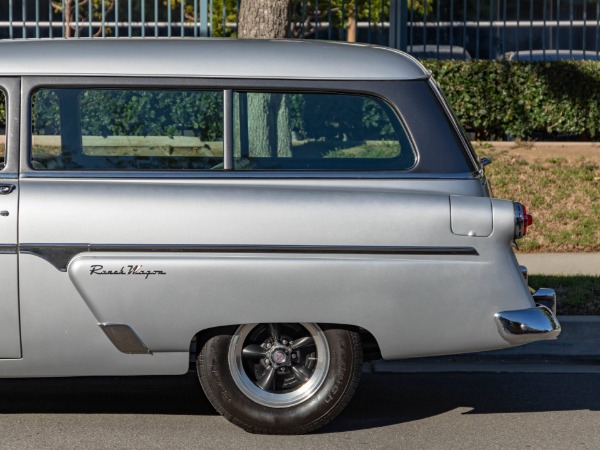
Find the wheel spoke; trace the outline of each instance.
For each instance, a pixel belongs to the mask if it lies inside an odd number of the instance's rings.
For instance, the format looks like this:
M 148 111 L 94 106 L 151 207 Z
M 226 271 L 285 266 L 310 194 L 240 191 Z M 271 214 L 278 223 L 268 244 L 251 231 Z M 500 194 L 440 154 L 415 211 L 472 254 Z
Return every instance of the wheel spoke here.
M 311 374 L 310 373 L 308 369 L 307 369 L 303 366 L 290 366 L 291 370 L 296 378 L 301 382 L 305 382 L 309 380 Z
M 267 390 L 273 386 L 273 382 L 275 378 L 276 370 L 274 366 L 270 366 L 265 372 L 261 378 L 257 380 L 257 386 L 263 390 Z
M 246 346 L 242 351 L 242 356 L 245 358 L 261 358 L 265 356 L 266 356 L 267 350 L 266 350 L 259 345 L 255 344 L 253 344 Z
M 304 337 L 297 339 L 292 342 L 291 343 L 291 348 L 294 350 L 307 346 L 312 345 L 314 345 L 314 338 L 309 336 L 308 337 Z
M 278 342 L 279 340 L 279 328 L 278 324 L 270 323 L 268 325 L 273 343 Z

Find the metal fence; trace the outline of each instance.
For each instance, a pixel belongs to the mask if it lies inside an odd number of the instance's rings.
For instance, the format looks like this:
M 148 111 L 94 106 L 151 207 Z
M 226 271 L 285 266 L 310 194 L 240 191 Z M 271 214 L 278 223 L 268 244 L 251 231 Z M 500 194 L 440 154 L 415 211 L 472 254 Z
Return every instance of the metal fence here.
M 290 21 L 290 37 L 305 39 L 319 39 L 353 41 L 387 45 L 409 51 L 421 57 L 491 59 L 500 57 L 515 59 L 557 59 L 561 58 L 598 59 L 600 52 L 600 0 L 293 0 Z M 69 38 L 177 37 L 236 37 L 239 2 L 253 0 L 0 0 L 0 39 Z

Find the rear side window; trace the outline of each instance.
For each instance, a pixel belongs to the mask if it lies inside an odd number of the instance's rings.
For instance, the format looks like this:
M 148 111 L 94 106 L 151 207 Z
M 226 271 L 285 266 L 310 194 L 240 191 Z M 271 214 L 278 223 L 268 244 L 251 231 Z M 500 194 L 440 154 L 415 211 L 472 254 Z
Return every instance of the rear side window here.
M 223 169 L 223 91 L 91 89 L 39 89 L 32 98 L 32 167 L 37 170 L 194 170 Z
M 231 106 L 233 139 L 224 149 L 224 91 L 136 89 L 56 89 L 44 88 L 36 91 L 32 98 L 32 136 L 31 165 L 36 170 L 101 170 L 154 171 L 158 170 L 311 171 L 403 171 L 413 167 L 416 159 L 411 142 L 396 112 L 383 100 L 363 95 L 307 92 L 234 92 Z M 233 163 L 224 167 L 226 151 Z
M 415 155 L 407 135 L 397 115 L 388 104 L 379 99 L 365 96 L 324 93 L 287 93 L 235 92 L 233 109 L 234 119 L 234 170 L 408 170 L 415 164 Z

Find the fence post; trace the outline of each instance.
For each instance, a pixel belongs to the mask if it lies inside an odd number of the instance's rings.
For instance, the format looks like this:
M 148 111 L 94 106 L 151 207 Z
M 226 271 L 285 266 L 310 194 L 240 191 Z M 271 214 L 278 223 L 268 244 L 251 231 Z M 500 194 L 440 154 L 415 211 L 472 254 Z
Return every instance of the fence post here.
M 200 36 L 203 37 L 207 37 L 208 35 L 208 5 L 207 0 L 201 0 L 200 3 Z
M 408 16 L 407 12 L 407 0 L 390 0 L 389 39 L 389 47 L 390 47 L 406 51 L 407 45 L 407 20 Z

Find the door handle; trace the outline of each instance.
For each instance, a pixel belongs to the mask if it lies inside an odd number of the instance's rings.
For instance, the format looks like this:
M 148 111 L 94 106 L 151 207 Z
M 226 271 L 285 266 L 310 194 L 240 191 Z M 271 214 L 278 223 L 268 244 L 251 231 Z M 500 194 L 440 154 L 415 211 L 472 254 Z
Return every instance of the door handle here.
M 1 184 L 0 187 L 0 195 L 5 195 L 9 194 L 15 190 L 15 185 L 9 184 Z

